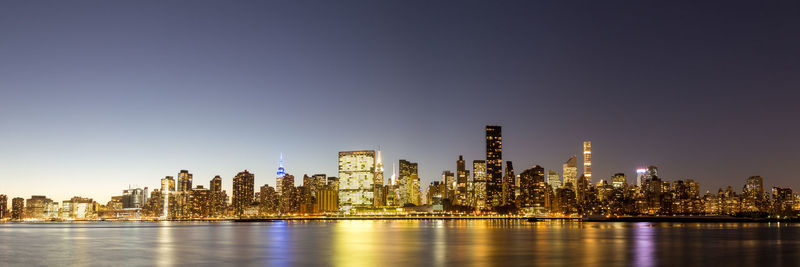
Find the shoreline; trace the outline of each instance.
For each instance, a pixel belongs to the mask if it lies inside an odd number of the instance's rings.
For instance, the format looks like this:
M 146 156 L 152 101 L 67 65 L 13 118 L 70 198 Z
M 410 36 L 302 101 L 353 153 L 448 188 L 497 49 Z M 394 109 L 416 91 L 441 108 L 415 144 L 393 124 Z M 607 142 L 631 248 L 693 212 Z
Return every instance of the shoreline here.
M 0 221 L 0 224 L 5 223 L 88 223 L 96 222 L 113 223 L 140 222 L 226 222 L 241 223 L 295 221 L 346 221 L 351 220 L 398 221 L 420 220 L 429 221 L 443 220 L 447 221 L 462 220 L 523 220 L 530 222 L 563 221 L 580 222 L 643 222 L 660 223 L 664 222 L 687 223 L 762 223 L 783 222 L 787 223 L 800 222 L 800 218 L 785 219 L 769 218 L 756 218 L 721 216 L 641 216 L 619 217 L 589 217 L 585 218 L 567 217 L 560 218 L 546 217 L 503 217 L 481 216 L 432 216 L 428 217 L 422 216 L 418 217 L 392 216 L 357 216 L 347 217 L 289 217 L 253 218 L 187 219 L 160 220 L 156 219 L 108 219 L 86 220 L 54 220 L 32 221 Z

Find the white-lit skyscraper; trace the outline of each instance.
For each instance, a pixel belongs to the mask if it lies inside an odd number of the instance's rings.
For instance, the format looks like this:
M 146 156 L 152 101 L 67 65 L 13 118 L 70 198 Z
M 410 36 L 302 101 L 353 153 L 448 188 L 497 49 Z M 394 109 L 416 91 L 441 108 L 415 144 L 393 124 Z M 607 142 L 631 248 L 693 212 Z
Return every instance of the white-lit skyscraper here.
M 340 210 L 347 211 L 354 208 L 373 206 L 374 194 L 373 190 L 375 181 L 376 163 L 375 150 L 362 150 L 360 151 L 351 151 L 339 152 L 338 163 L 339 193 L 339 204 Z
M 584 176 L 586 177 L 587 181 L 591 183 L 592 179 L 592 169 L 591 162 L 592 158 L 591 145 L 591 141 L 586 141 L 584 142 L 583 143 L 583 154 Z

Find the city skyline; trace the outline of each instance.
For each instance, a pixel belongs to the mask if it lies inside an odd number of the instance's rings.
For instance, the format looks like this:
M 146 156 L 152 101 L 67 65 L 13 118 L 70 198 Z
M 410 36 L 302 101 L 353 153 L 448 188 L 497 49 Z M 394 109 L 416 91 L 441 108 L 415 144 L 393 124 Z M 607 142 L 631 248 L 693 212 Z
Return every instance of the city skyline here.
M 744 177 L 761 174 L 769 185 L 799 187 L 794 167 L 800 160 L 800 125 L 793 122 L 800 109 L 796 104 L 800 37 L 792 30 L 800 26 L 795 13 L 779 4 L 697 3 L 689 9 L 679 3 L 593 3 L 586 5 L 523 3 L 500 5 L 398 2 L 382 3 L 195 3 L 188 9 L 181 3 L 78 3 L 12 3 L 1 9 L 3 41 L 0 46 L 0 177 L 2 194 L 27 197 L 43 193 L 60 202 L 78 195 L 104 201 L 131 185 L 155 187 L 157 179 L 188 169 L 201 185 L 217 174 L 228 180 L 245 168 L 255 174 L 256 185 L 273 184 L 279 153 L 286 153 L 286 169 L 294 175 L 337 172 L 333 156 L 340 151 L 381 148 L 386 163 L 404 159 L 418 163 L 422 186 L 439 178 L 443 170 L 455 171 L 455 157 L 463 155 L 468 167 L 473 160 L 485 160 L 483 125 L 504 126 L 503 160 L 514 162 L 517 173 L 536 164 L 555 171 L 573 154 L 581 158 L 581 141 L 593 141 L 593 181 L 624 171 L 630 180 L 636 168 L 656 164 L 667 179 L 697 179 L 706 191 L 737 183 Z

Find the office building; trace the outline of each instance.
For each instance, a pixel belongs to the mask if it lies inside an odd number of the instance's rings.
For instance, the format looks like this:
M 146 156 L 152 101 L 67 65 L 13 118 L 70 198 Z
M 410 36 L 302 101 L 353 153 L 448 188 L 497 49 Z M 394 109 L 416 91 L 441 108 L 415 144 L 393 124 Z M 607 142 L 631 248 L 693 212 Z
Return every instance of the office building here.
M 577 161 L 576 156 L 571 156 L 563 165 L 563 186 L 568 187 L 575 188 L 577 185 Z
M 502 186 L 503 180 L 502 169 L 503 165 L 502 156 L 502 135 L 500 126 L 486 126 L 486 200 L 488 208 L 493 208 L 503 204 L 502 196 L 503 198 Z
M 254 174 L 253 174 L 246 170 L 244 170 L 236 175 L 233 179 L 233 194 L 231 203 L 233 211 L 235 215 L 239 216 L 243 215 L 245 211 L 252 203 L 254 199 Z
M 338 168 L 339 188 L 338 192 L 339 196 L 339 208 L 343 211 L 348 211 L 355 208 L 370 207 L 374 205 L 374 194 L 373 190 L 375 181 L 376 163 L 375 150 L 361 150 L 359 151 L 349 151 L 339 152 L 338 157 Z

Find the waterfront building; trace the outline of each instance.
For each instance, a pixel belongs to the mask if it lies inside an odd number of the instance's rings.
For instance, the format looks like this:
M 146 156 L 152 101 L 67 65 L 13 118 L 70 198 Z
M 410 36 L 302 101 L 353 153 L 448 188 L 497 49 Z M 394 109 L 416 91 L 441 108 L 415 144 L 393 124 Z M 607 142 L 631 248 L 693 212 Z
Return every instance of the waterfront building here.
M 192 180 L 193 175 L 186 170 L 180 170 L 177 181 L 177 191 L 180 192 L 186 192 L 191 191 L 192 187 Z
M 494 126 L 488 125 L 486 128 L 486 179 L 485 183 L 486 197 L 486 204 L 489 209 L 502 205 L 503 203 L 502 196 L 503 198 L 502 185 L 503 181 L 502 168 L 502 137 L 501 126 Z
M 577 186 L 577 161 L 576 156 L 571 156 L 563 165 L 563 186 L 574 188 Z
M 592 167 L 591 163 L 592 159 L 591 154 L 592 156 L 591 147 L 591 141 L 587 141 L 583 142 L 583 163 L 584 167 L 583 174 L 586 178 L 589 183 L 591 183 L 592 179 Z
M 513 165 L 511 161 L 506 161 L 506 169 L 502 183 L 502 206 L 513 205 L 515 204 L 515 177 L 514 172 Z
M 11 215 L 13 220 L 19 220 L 23 219 L 25 206 L 25 201 L 22 197 L 12 198 L 12 208 Z
M 222 188 L 222 178 L 217 174 L 210 182 L 210 211 L 210 217 L 219 217 L 225 215 L 227 210 L 227 203 L 228 201 L 226 192 Z
M 399 178 L 398 180 L 399 194 L 401 205 L 410 204 L 419 204 L 416 196 L 419 189 L 418 184 L 419 186 L 418 164 L 404 159 L 399 159 Z
M 519 208 L 529 213 L 536 212 L 542 212 L 545 208 L 547 197 L 547 193 L 545 179 L 544 168 L 538 165 L 536 165 L 531 168 L 523 171 L 520 175 L 520 195 Z
M 238 173 L 233 179 L 233 185 L 232 208 L 235 215 L 239 216 L 243 215 L 245 211 L 252 203 L 254 199 L 254 174 L 253 174 L 246 170 Z
M 148 187 L 143 188 L 145 189 L 140 188 L 136 188 L 123 190 L 123 194 L 121 200 L 123 210 L 124 209 L 139 209 L 143 207 L 147 200 Z
M 451 203 L 455 201 L 455 189 L 457 186 L 455 179 L 455 176 L 453 172 L 448 170 L 449 171 L 444 171 L 442 174 L 442 183 L 445 188 L 445 189 L 442 193 L 442 197 L 443 199 L 447 199 L 451 201 Z
M 473 205 L 476 209 L 480 210 L 488 208 L 487 201 L 487 191 L 486 162 L 483 160 L 474 160 L 473 165 Z
M 743 209 L 750 212 L 757 211 L 764 209 L 766 205 L 764 188 L 763 185 L 763 178 L 760 176 L 751 176 L 747 178 L 747 179 L 742 192 Z
M 7 206 L 8 208 L 8 199 L 6 195 L 4 195 L 0 194 L 0 220 L 1 220 L 9 216 Z
M 209 188 L 205 188 L 201 185 L 195 185 L 197 186 L 188 193 L 189 197 L 188 202 L 189 210 L 188 217 L 195 218 L 206 218 L 211 216 L 212 206 L 212 192 Z
M 439 181 L 433 181 L 429 186 L 426 193 L 426 203 L 431 206 L 433 211 L 443 211 L 443 199 L 445 194 L 446 188 L 445 184 Z
M 466 169 L 465 162 L 462 155 L 459 155 L 457 162 L 456 171 L 456 198 L 453 203 L 459 205 L 469 206 L 468 197 L 468 187 L 470 175 L 469 174 L 469 170 Z
M 373 206 L 377 207 L 386 206 L 386 196 L 383 189 L 384 179 L 384 167 L 382 161 L 382 156 L 380 148 L 377 152 L 375 162 L 375 171 L 373 185 Z
M 339 152 L 338 159 L 339 197 L 339 206 L 342 211 L 348 211 L 355 208 L 373 207 L 374 203 L 374 187 L 376 167 L 376 157 L 374 150 L 361 150 L 359 151 L 349 151 Z
M 321 212 L 335 212 L 339 210 L 338 201 L 339 196 L 337 191 L 331 186 L 326 186 L 318 191 L 318 195 L 316 200 L 318 209 Z
M 278 212 L 279 204 L 279 197 L 275 189 L 267 184 L 260 187 L 259 196 L 259 213 L 263 215 L 264 214 L 274 214 Z
M 44 219 L 57 218 L 59 209 L 58 203 L 53 201 L 45 196 L 35 195 L 30 198 L 26 200 L 25 207 L 25 217 L 35 219 Z

